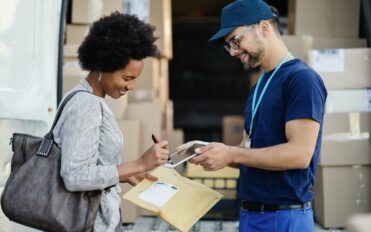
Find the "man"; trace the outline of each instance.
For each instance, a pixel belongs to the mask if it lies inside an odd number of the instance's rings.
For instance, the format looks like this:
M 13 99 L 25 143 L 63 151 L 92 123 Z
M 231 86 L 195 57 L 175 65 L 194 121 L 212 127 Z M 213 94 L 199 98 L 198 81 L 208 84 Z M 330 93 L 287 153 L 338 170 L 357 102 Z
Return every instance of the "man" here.
M 240 231 L 297 231 L 301 232 L 314 231 L 313 213 L 311 207 L 313 196 L 311 189 L 314 183 L 321 143 L 321 134 L 325 103 L 327 92 L 319 75 L 300 60 L 293 57 L 281 39 L 278 27 L 278 15 L 272 11 L 271 7 L 261 0 L 238 0 L 223 8 L 221 16 L 221 29 L 208 41 L 213 44 L 225 44 L 226 51 L 232 56 L 240 59 L 246 69 L 260 67 L 263 71 L 256 86 L 252 90 L 247 102 L 245 112 L 245 130 L 251 143 L 250 147 L 239 147 L 227 146 L 221 143 L 213 143 L 195 150 L 199 154 L 190 161 L 203 166 L 208 171 L 218 170 L 228 165 L 240 168 L 240 176 L 238 182 L 238 196 L 241 200 L 240 217 Z

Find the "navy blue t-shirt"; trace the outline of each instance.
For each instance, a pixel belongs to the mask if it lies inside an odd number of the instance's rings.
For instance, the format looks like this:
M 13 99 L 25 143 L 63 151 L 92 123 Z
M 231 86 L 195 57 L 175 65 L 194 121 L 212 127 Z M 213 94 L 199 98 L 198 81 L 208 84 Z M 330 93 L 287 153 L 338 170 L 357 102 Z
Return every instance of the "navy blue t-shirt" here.
M 318 74 L 299 59 L 293 59 L 283 64 L 272 79 L 264 95 L 254 118 L 253 128 L 251 138 L 251 148 L 262 148 L 281 144 L 287 142 L 285 131 L 285 123 L 291 120 L 309 118 L 321 123 L 320 129 L 314 153 L 312 159 L 308 168 L 304 169 L 281 171 L 271 171 L 240 165 L 240 176 L 238 184 L 238 195 L 240 199 L 269 204 L 291 204 L 307 202 L 313 200 L 313 194 L 311 190 L 314 183 L 319 157 L 320 148 L 321 144 L 322 124 L 325 107 L 325 101 L 327 96 L 327 92 L 322 80 Z M 250 127 L 252 98 L 256 85 L 252 90 L 246 105 L 245 112 L 245 130 L 248 135 Z M 257 99 L 260 95 L 262 89 L 274 70 L 264 76 L 258 90 Z

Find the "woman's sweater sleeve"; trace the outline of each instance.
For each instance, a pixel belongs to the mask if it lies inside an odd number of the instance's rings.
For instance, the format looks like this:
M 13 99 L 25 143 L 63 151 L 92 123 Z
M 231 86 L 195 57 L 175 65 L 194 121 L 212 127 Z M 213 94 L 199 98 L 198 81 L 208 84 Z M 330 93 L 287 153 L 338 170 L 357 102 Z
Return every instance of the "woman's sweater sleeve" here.
M 100 127 L 102 123 L 102 107 L 100 101 L 90 94 L 84 93 L 78 93 L 67 103 L 62 113 L 66 117 L 61 117 L 62 121 L 59 137 L 62 150 L 61 163 L 61 176 L 68 191 L 76 191 L 101 190 L 107 187 L 118 184 L 119 180 L 116 165 L 112 165 L 104 166 L 99 163 L 99 155 Z

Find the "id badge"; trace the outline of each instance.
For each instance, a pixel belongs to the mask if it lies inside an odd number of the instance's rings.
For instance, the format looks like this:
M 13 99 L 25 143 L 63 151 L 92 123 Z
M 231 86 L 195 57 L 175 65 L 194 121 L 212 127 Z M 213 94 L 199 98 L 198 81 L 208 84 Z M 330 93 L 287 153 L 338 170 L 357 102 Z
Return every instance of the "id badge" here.
M 245 148 L 251 148 L 251 142 L 250 138 L 247 138 L 245 141 Z

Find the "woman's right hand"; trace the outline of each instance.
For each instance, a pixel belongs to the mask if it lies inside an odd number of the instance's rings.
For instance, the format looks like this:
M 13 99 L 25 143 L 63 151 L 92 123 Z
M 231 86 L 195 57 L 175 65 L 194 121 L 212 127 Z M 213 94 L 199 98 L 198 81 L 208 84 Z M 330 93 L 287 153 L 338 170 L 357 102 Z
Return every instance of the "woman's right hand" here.
M 168 159 L 169 154 L 168 145 L 168 141 L 162 141 L 160 142 L 155 144 L 150 147 L 138 160 L 143 169 L 142 171 L 145 172 L 149 171 L 157 167 L 166 163 Z

